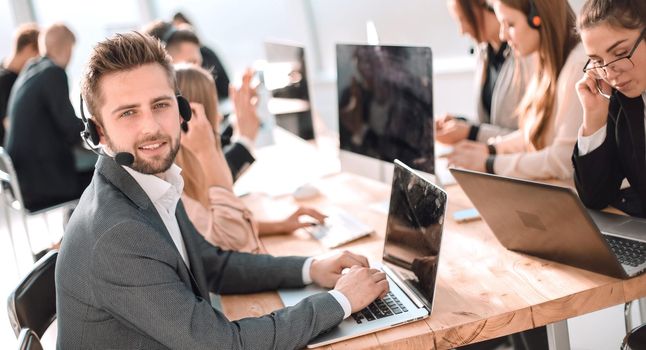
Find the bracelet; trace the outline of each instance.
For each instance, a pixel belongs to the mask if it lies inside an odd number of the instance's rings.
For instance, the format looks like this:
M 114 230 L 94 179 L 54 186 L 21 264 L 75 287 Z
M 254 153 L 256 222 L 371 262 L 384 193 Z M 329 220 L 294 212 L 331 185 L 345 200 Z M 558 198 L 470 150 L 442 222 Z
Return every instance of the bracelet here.
M 477 125 L 471 125 L 469 131 L 467 139 L 472 141 L 476 141 L 477 139 L 478 134 L 479 130 L 479 126 Z
M 496 148 L 493 144 L 489 144 L 487 145 L 488 151 L 488 153 L 491 155 L 496 155 L 497 151 L 496 153 Z
M 495 155 L 489 155 L 486 160 L 485 165 L 486 172 L 490 174 L 495 174 L 494 169 L 494 167 Z

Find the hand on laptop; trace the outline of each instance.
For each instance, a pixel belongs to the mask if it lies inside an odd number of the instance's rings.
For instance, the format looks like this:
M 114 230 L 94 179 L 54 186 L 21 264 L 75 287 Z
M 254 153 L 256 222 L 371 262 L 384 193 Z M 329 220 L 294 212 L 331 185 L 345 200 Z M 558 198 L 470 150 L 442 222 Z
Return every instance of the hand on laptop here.
M 343 270 L 356 266 L 367 268 L 369 267 L 369 263 L 366 257 L 352 253 L 348 251 L 344 251 L 343 253 L 319 260 L 315 259 L 311 264 L 310 273 L 313 282 L 322 287 L 327 288 L 334 288 L 342 274 Z
M 353 312 L 363 309 L 378 297 L 382 297 L 389 291 L 389 287 L 385 273 L 379 270 L 369 268 L 369 264 L 366 257 L 352 253 L 348 251 L 344 251 L 341 255 L 337 255 L 332 257 L 320 260 L 314 260 L 312 263 L 310 273 L 313 282 L 322 287 L 329 288 L 333 288 L 343 294 L 349 301 Z M 343 274 L 344 269 L 349 269 L 347 273 Z
M 389 292 L 389 285 L 384 272 L 380 270 L 362 267 L 355 265 L 345 274 L 339 279 L 334 289 L 342 293 L 350 302 L 352 313 L 362 310 L 376 299 L 384 297 Z

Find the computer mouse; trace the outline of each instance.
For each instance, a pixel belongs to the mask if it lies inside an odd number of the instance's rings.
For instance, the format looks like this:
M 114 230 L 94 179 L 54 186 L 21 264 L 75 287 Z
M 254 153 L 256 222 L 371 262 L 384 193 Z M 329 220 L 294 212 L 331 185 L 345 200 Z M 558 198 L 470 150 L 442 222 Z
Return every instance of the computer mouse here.
M 292 194 L 295 199 L 300 200 L 304 200 L 313 198 L 319 195 L 320 191 L 314 186 L 309 184 L 304 184 L 295 189 L 293 193 Z

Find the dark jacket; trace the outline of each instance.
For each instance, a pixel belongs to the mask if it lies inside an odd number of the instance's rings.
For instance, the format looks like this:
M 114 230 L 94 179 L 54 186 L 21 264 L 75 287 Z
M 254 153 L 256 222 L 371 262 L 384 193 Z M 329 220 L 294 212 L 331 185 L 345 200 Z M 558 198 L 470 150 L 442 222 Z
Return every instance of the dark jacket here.
M 229 167 L 232 174 L 233 179 L 235 180 L 256 160 L 253 156 L 245 146 L 238 142 L 234 142 L 224 148 L 224 155 Z
M 7 106 L 11 90 L 18 76 L 16 73 L 5 68 L 0 66 L 0 144 L 4 144 L 5 131 L 4 124 L 4 120 L 7 115 Z
M 606 134 L 606 138 L 602 145 L 588 154 L 579 157 L 578 145 L 574 148 L 573 159 L 575 170 L 575 184 L 581 199 L 586 206 L 593 209 L 602 209 L 609 205 L 618 207 L 631 215 L 642 217 L 646 217 L 646 146 L 644 130 L 644 102 L 641 96 L 636 98 L 629 98 L 614 90 L 610 103 Z M 632 187 L 629 191 L 620 191 L 620 186 L 625 177 Z
M 79 187 L 75 166 L 73 146 L 80 143 L 80 133 L 83 124 L 76 116 L 69 98 L 68 80 L 64 69 L 56 65 L 46 57 L 31 61 L 23 70 L 16 81 L 9 101 L 8 112 L 10 125 L 5 142 L 6 148 L 13 161 L 18 177 L 26 208 L 34 210 L 39 208 L 33 208 L 48 202 L 61 202 L 77 198 L 82 191 Z
M 208 293 L 249 293 L 282 288 L 302 287 L 302 268 L 305 257 L 277 257 L 224 251 L 208 243 L 192 225 L 180 200 L 175 214 L 185 246 L 190 269 L 185 264 L 156 208 L 136 180 L 111 158 L 100 157 L 92 181 L 84 193 L 68 224 L 56 266 L 58 349 L 288 349 L 301 348 L 320 333 L 339 324 L 343 318 L 343 310 L 330 293 L 318 293 L 291 307 L 277 310 L 268 315 L 229 321 L 222 312 L 212 309 Z

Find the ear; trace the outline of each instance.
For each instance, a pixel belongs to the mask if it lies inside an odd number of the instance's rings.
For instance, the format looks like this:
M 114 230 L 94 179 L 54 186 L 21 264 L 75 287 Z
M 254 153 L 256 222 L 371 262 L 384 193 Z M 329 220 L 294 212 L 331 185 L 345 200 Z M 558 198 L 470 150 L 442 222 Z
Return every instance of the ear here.
M 107 139 L 106 138 L 104 129 L 101 123 L 97 122 L 95 123 L 96 127 L 97 133 L 99 136 L 99 144 L 104 145 L 108 144 L 107 143 Z

